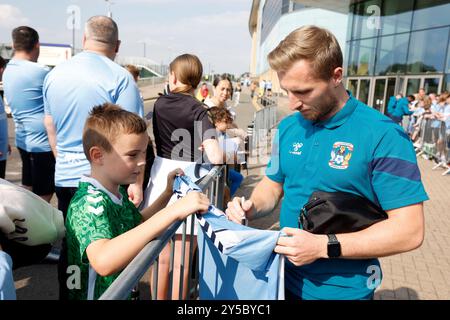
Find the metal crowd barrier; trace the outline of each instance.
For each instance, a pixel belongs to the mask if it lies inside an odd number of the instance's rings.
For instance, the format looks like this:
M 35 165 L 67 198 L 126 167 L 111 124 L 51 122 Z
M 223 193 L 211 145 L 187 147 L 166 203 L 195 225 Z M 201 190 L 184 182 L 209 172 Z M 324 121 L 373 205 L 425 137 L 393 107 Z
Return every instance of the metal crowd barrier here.
M 414 146 L 418 156 L 422 156 L 426 158 L 435 160 L 437 163 L 433 168 L 433 170 L 441 167 L 447 170 L 442 175 L 450 174 L 450 130 L 446 128 L 446 122 L 433 119 L 423 119 L 420 124 L 415 130 L 419 130 L 417 137 L 415 137 L 413 132 Z
M 173 266 L 174 262 L 175 248 L 174 243 L 176 230 L 183 224 L 182 244 L 180 277 L 179 282 L 179 299 L 183 298 L 183 280 L 184 268 L 189 268 L 188 293 L 187 299 L 196 299 L 198 296 L 198 267 L 193 270 L 192 266 L 194 261 L 193 242 L 195 215 L 192 215 L 190 226 L 187 226 L 186 220 L 176 222 L 170 226 L 168 230 L 159 237 L 148 243 L 134 259 L 129 264 L 98 300 L 126 300 L 134 288 L 138 285 L 139 281 L 149 269 L 153 265 L 154 266 L 152 275 L 154 280 L 158 280 L 158 256 L 169 241 L 171 244 L 170 263 L 169 272 L 169 287 L 167 299 L 172 300 Z M 198 185 L 209 198 L 212 204 L 219 208 L 224 209 L 223 199 L 226 177 L 225 166 L 215 166 L 211 170 L 201 181 Z M 191 239 L 189 251 L 189 262 L 187 266 L 184 266 L 186 241 L 188 235 Z M 150 292 L 153 300 L 157 299 L 157 281 L 153 281 L 155 285 Z M 190 235 L 186 232 L 189 227 Z M 198 266 L 198 262 L 194 265 Z
M 250 136 L 251 145 L 249 147 L 251 153 L 254 153 L 258 148 L 263 147 L 267 147 L 268 144 L 267 141 L 270 137 L 271 130 L 276 126 L 277 122 L 277 108 L 275 100 L 265 97 L 260 98 L 265 99 L 263 104 L 264 108 L 255 112 L 254 117 L 253 124 L 249 127 L 247 132 Z

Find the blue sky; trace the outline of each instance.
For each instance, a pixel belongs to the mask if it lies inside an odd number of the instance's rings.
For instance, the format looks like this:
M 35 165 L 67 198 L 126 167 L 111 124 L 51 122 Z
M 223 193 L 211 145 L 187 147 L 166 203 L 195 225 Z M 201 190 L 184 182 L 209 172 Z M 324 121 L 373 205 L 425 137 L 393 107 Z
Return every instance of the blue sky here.
M 211 69 L 218 73 L 226 72 L 238 74 L 248 71 L 250 60 L 251 40 L 248 28 L 248 21 L 252 0 L 112 0 L 111 11 L 119 27 L 119 34 L 122 44 L 119 54 L 125 56 L 143 56 L 145 43 L 147 57 L 159 63 L 167 63 L 177 55 L 186 52 L 197 54 L 202 61 L 206 73 Z M 84 22 L 91 16 L 101 14 L 106 15 L 107 5 L 105 0 L 0 0 L 0 43 L 11 43 L 10 32 L 17 25 L 29 25 L 39 32 L 41 42 L 72 44 L 72 30 L 67 27 L 72 21 L 70 11 L 74 8 L 79 14 L 79 27 L 75 35 L 75 47 L 80 48 Z

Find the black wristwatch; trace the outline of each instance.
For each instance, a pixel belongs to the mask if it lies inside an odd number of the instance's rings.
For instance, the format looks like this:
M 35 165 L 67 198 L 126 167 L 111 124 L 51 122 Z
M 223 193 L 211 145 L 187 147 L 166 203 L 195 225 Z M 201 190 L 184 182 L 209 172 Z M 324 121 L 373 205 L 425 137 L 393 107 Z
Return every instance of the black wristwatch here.
M 341 247 L 340 243 L 337 238 L 335 234 L 327 234 L 328 238 L 327 253 L 329 258 L 337 258 L 341 256 Z

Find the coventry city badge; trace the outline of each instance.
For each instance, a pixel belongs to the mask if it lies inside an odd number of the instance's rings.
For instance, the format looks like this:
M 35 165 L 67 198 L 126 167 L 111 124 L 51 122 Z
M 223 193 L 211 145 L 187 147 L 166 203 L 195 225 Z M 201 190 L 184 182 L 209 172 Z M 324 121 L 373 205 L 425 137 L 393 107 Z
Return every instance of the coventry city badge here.
M 331 152 L 331 158 L 329 161 L 329 166 L 336 169 L 347 169 L 349 165 L 350 158 L 352 157 L 353 150 L 354 148 L 352 144 L 344 142 L 336 142 L 333 144 L 333 148 Z

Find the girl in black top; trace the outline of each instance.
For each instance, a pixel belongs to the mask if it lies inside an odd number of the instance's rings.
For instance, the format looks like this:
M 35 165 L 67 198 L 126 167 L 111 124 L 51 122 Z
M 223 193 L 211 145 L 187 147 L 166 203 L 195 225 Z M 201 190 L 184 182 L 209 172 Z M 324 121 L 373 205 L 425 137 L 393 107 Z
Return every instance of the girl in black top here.
M 151 178 L 144 195 L 144 207 L 151 205 L 165 189 L 167 182 L 167 176 L 169 172 L 177 168 L 185 169 L 196 162 L 204 161 L 216 164 L 224 163 L 224 156 L 215 137 L 216 133 L 215 127 L 208 117 L 207 108 L 194 97 L 194 92 L 201 79 L 203 71 L 201 62 L 195 55 L 183 54 L 170 63 L 169 85 L 170 93 L 162 96 L 155 102 L 153 117 L 153 130 L 155 139 L 157 154 L 151 170 Z M 167 299 L 170 251 L 168 245 L 161 253 L 159 260 L 158 299 Z M 173 279 L 175 279 L 172 290 L 172 299 L 185 299 L 187 295 L 187 285 L 183 289 L 183 297 L 178 297 L 179 290 L 178 286 L 181 260 L 179 256 L 182 244 L 181 239 L 182 228 L 177 230 L 175 245 L 175 255 Z M 187 266 L 184 270 L 184 284 L 188 283 L 188 269 Z M 189 250 L 190 237 L 187 237 L 186 250 Z M 189 218 L 187 224 L 187 230 L 190 230 L 191 223 Z M 188 254 L 186 254 L 184 265 L 188 265 Z M 193 243 L 195 249 L 196 241 L 194 236 Z

